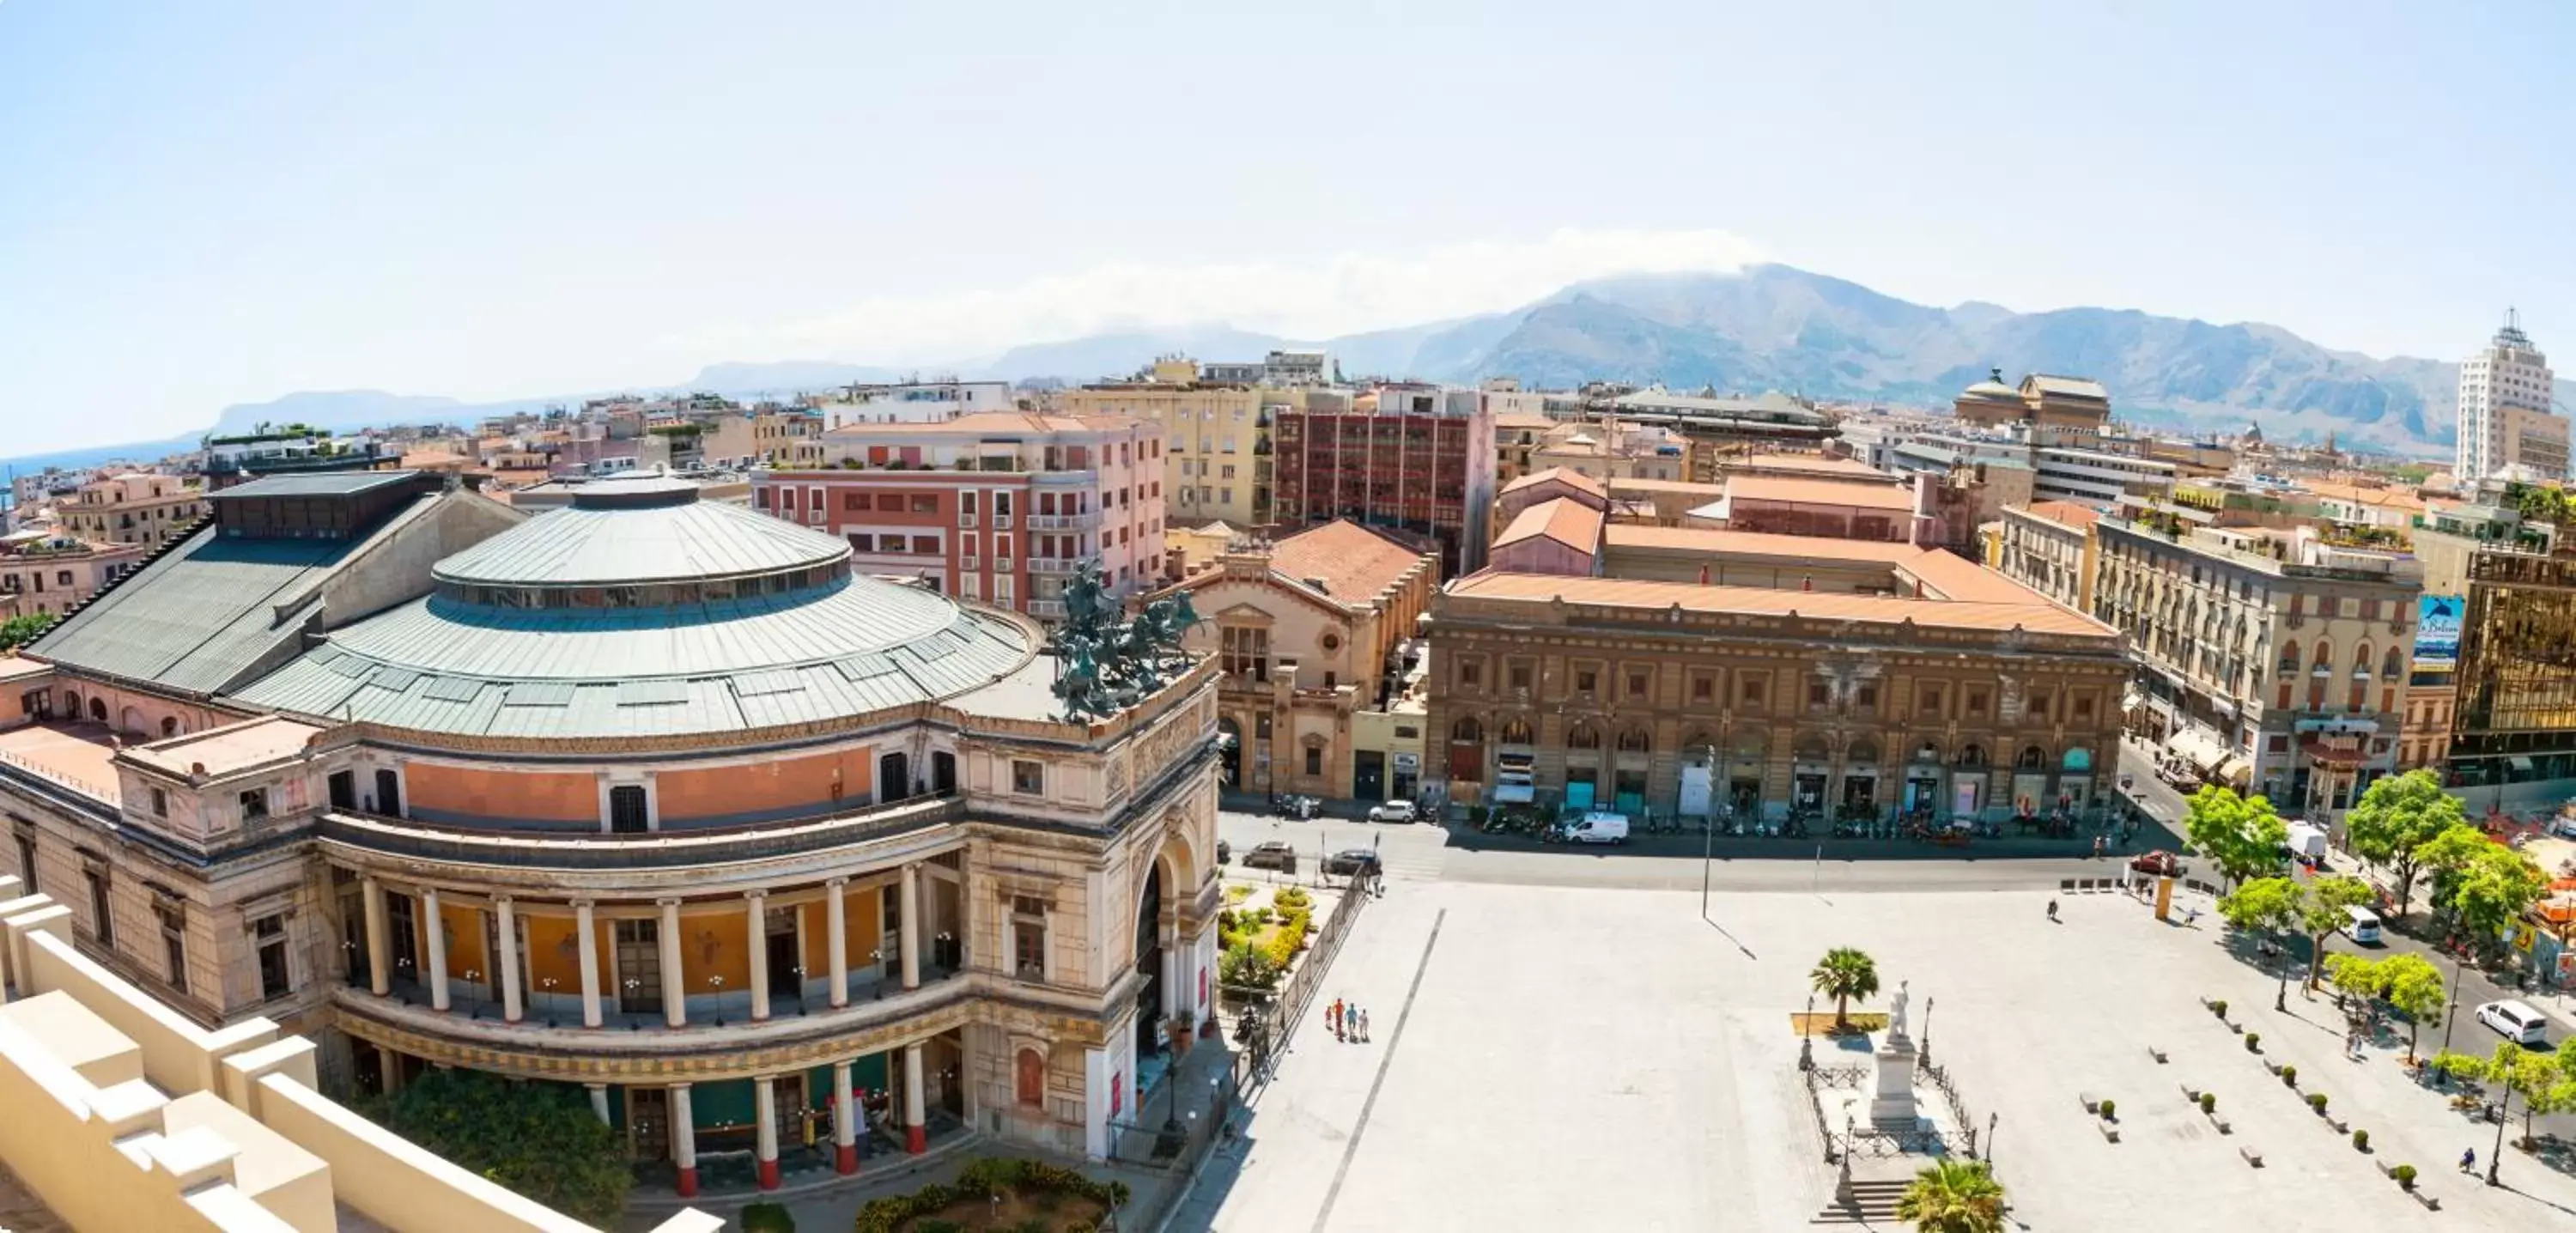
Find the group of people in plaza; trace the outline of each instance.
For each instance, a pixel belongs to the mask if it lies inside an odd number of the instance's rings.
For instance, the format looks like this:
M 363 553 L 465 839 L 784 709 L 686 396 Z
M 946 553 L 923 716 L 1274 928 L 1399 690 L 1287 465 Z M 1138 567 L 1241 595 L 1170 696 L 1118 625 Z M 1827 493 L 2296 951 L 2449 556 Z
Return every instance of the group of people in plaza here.
M 1348 1043 L 1366 1043 L 1369 1039 L 1369 1021 L 1366 1009 L 1339 997 L 1327 1009 L 1328 1024 L 1338 1040 Z

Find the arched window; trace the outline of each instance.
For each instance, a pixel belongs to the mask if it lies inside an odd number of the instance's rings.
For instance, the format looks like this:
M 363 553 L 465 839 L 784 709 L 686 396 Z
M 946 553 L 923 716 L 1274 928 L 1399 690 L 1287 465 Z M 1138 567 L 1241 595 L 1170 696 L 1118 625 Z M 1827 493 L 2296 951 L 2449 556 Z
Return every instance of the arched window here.
M 179 734 L 179 721 L 174 717 L 165 717 L 160 722 L 160 735 L 164 738 L 174 737 Z
M 2367 677 L 2370 672 L 2373 648 L 2368 641 L 2364 640 L 2357 645 L 2352 663 L 2355 676 Z
M 1034 1108 L 1043 1106 L 1045 1083 L 1045 1059 L 1037 1049 L 1024 1048 L 1018 1051 L 1015 1061 L 1015 1101 L 1022 1106 Z
M 1878 760 L 1879 751 L 1875 743 L 1864 739 L 1853 741 L 1848 748 L 1846 761 L 1856 764 L 1875 764 Z
M 1821 762 L 1827 759 L 1827 745 L 1821 736 L 1810 734 L 1799 738 L 1794 749 L 1794 760 L 1801 762 Z
M 71 721 L 76 722 L 82 717 L 82 701 L 77 692 L 67 690 L 63 696 L 63 701 L 65 712 Z
M 1632 726 L 1622 730 L 1617 739 L 1617 750 L 1623 753 L 1644 753 L 1650 751 L 1651 741 L 1650 734 L 1642 727 Z
M 2063 770 L 2074 772 L 2090 771 L 2090 753 L 2088 749 L 2081 747 L 2067 749 L 2060 762 Z
M 1936 741 L 1926 740 L 1919 745 L 1914 754 L 1914 762 L 1937 763 L 1941 760 L 1940 751 Z
M 1988 764 L 1987 754 L 1982 745 L 1972 743 L 1963 747 L 1959 754 L 1957 765 L 1963 768 L 1982 768 Z
M 1460 718 L 1453 725 L 1451 740 L 1458 742 L 1476 742 L 1482 739 L 1481 725 L 1473 716 Z
M 94 697 L 89 700 L 89 714 L 92 721 L 101 724 L 108 723 L 108 712 L 106 704 L 103 699 Z
M 1500 734 L 1500 742 L 1509 745 L 1528 745 L 1534 743 L 1529 723 L 1523 719 L 1516 718 L 1506 722 Z
M 1568 749 L 1579 749 L 1598 750 L 1601 745 L 1601 735 L 1598 728 L 1588 721 L 1582 721 L 1577 723 L 1568 733 L 1565 743 Z
M 2323 675 L 2330 673 L 2332 661 L 2332 647 L 2330 641 L 2322 639 L 2315 646 L 2312 661 L 2312 674 Z
M 2046 757 L 2044 750 L 2039 745 L 2032 745 L 2024 748 L 2017 756 L 2015 766 L 2018 771 L 2045 771 Z
M 2295 640 L 2287 640 L 2281 646 L 2278 663 L 2279 671 L 2286 673 L 2296 672 L 2300 665 L 2300 644 Z
M 2385 654 L 2381 674 L 2384 679 L 2393 680 L 2402 675 L 2404 668 L 2404 657 L 2399 646 L 2391 646 Z

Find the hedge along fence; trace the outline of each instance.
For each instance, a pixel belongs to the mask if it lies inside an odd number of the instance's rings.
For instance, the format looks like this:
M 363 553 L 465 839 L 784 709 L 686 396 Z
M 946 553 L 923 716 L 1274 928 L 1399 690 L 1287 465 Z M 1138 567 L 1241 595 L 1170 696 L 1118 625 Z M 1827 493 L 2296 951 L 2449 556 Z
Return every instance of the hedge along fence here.
M 931 1215 L 961 1201 L 982 1199 L 1004 1191 L 1051 1191 L 1093 1200 L 1113 1212 L 1127 1204 L 1131 1191 L 1123 1181 L 1097 1181 L 1076 1170 L 1041 1161 L 1027 1159 L 983 1158 L 965 1164 L 954 1183 L 930 1185 L 909 1194 L 872 1200 L 860 1209 L 852 1233 L 892 1233 L 907 1220 Z

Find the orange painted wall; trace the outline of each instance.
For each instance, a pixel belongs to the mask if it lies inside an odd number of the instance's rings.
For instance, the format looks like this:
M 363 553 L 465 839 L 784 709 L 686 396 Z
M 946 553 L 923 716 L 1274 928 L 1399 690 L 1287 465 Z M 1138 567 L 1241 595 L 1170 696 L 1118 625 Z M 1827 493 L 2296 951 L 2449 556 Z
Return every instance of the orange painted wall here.
M 717 768 L 666 770 L 654 776 L 659 817 L 671 821 L 807 808 L 820 812 L 831 809 L 837 800 L 856 800 L 871 791 L 874 750 L 854 747 L 829 753 Z M 833 794 L 837 776 L 840 796 Z
M 717 992 L 709 977 L 722 976 L 722 991 L 735 992 L 749 989 L 749 963 L 744 942 L 748 932 L 745 912 L 735 911 L 682 916 L 681 921 L 682 958 L 690 995 Z
M 413 763 L 404 769 L 409 806 L 426 811 L 483 817 L 596 822 L 601 813 L 596 778 L 589 774 L 552 772 L 529 773 Z
M 442 903 L 440 914 L 446 924 L 446 967 L 451 978 L 463 979 L 468 970 L 489 974 L 493 969 L 486 956 L 480 912 L 472 908 Z M 426 963 L 426 950 L 422 956 Z
M 576 995 L 581 992 L 576 921 L 572 916 L 523 915 L 527 923 L 529 958 L 528 984 L 532 991 Z M 610 932 L 603 921 L 598 931 L 601 954 L 602 989 L 606 992 L 613 970 Z M 557 983 L 550 989 L 543 983 L 549 977 Z
M 874 897 L 880 891 L 872 887 L 846 891 L 844 927 L 845 960 L 850 971 L 860 970 L 874 963 L 868 954 L 879 944 Z M 818 976 L 829 972 L 828 906 L 817 901 L 803 905 L 804 965 L 809 973 Z

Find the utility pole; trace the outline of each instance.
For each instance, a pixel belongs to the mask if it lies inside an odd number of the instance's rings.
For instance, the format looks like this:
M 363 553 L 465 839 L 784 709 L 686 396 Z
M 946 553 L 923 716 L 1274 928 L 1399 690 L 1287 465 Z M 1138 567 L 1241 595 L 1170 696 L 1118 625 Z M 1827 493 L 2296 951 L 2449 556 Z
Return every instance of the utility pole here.
M 1703 893 L 1702 912 L 1704 920 L 1708 918 L 1713 862 L 1713 840 L 1715 828 L 1715 812 L 1713 808 L 1703 814 L 1704 855 L 1703 860 Z M 1716 765 L 1716 747 L 1712 744 L 1706 747 L 1710 777 L 1711 799 L 1714 803 L 1714 777 Z
M 2445 1017 L 2445 1025 L 2441 1051 L 2447 1053 L 2458 1006 L 2460 985 L 2465 962 L 2455 957 L 2454 978 Z M 2447 1087 L 2448 1071 L 2436 1071 L 2440 1086 Z

